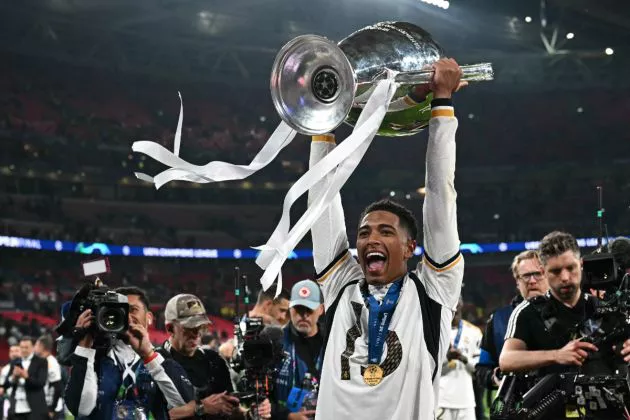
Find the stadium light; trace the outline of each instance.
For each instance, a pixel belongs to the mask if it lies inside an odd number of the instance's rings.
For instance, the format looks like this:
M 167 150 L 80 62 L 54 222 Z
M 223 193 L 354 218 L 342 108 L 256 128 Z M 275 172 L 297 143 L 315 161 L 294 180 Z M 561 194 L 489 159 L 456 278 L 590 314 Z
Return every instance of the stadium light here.
M 448 9 L 450 6 L 450 2 L 447 0 L 420 0 L 423 2 L 444 9 Z

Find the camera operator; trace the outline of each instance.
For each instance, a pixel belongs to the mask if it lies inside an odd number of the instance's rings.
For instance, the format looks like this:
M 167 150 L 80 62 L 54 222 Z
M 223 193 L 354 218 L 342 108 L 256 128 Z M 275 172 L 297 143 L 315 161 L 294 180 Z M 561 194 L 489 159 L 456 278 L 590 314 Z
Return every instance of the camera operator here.
M 0 370 L 0 401 L 2 402 L 1 413 L 0 418 L 6 419 L 8 415 L 9 405 L 9 397 L 5 389 L 5 382 L 8 377 L 9 371 L 11 369 L 12 365 L 16 361 L 20 359 L 21 355 L 20 349 L 19 345 L 13 345 L 9 347 L 9 364 L 5 365 Z
M 284 327 L 289 322 L 289 302 L 290 296 L 287 290 L 283 288 L 279 296 L 275 298 L 275 288 L 273 287 L 265 291 L 262 289 L 258 292 L 256 304 L 246 315 L 242 317 L 241 321 L 247 318 L 262 318 L 264 325 Z M 229 364 L 232 360 L 232 357 L 236 349 L 234 340 L 228 340 L 219 346 L 218 352 Z M 234 384 L 238 383 L 239 375 L 230 368 L 230 373 Z
M 500 356 L 500 367 L 503 372 L 519 372 L 539 369 L 540 373 L 576 372 L 590 358 L 596 356 L 598 351 L 611 349 L 599 349 L 593 344 L 577 337 L 577 326 L 591 317 L 597 305 L 597 298 L 581 292 L 582 263 L 577 242 L 573 236 L 567 233 L 555 231 L 545 236 L 540 243 L 539 254 L 550 289 L 546 294 L 520 304 L 511 315 L 506 334 L 506 340 Z M 626 340 L 620 353 L 626 363 L 630 361 L 630 340 Z M 578 414 L 567 409 L 566 416 Z M 564 418 L 562 413 L 553 413 L 557 417 Z
M 511 268 L 518 292 L 514 297 L 510 304 L 498 309 L 491 314 L 487 322 L 482 341 L 479 361 L 475 369 L 475 377 L 479 386 L 488 390 L 496 389 L 500 383 L 499 359 L 504 343 L 508 321 L 515 307 L 523 301 L 546 293 L 549 287 L 541 264 L 536 251 L 530 250 L 519 253 L 514 257 Z
M 321 292 L 319 286 L 313 280 L 303 280 L 294 285 L 291 292 L 290 309 L 290 322 L 284 329 L 283 349 L 286 356 L 279 368 L 276 380 L 273 420 L 306 420 L 310 416 L 314 415 L 315 411 L 298 412 L 301 407 L 301 403 L 298 399 L 305 396 L 306 392 L 303 388 L 303 383 L 308 372 L 313 380 L 319 382 L 321 371 L 323 355 L 324 334 L 318 323 L 323 311 Z
M 218 353 L 212 350 L 201 348 L 200 343 L 201 338 L 210 323 L 205 309 L 198 297 L 190 294 L 179 294 L 169 300 L 165 309 L 165 323 L 169 338 L 158 351 L 166 358 L 171 358 L 180 364 L 187 373 L 195 389 L 195 399 L 187 404 L 170 410 L 170 417 L 174 419 L 193 417 L 214 419 L 227 417 L 237 419 L 247 418 L 247 414 L 239 409 L 239 399 L 230 395 L 233 391 L 230 375 L 227 364 Z M 271 413 L 270 401 L 266 401 L 258 407 L 258 415 L 263 418 L 269 418 Z
M 258 294 L 257 301 L 254 307 L 249 311 L 248 316 L 250 318 L 261 317 L 265 325 L 279 325 L 283 328 L 289 322 L 289 302 L 290 296 L 287 290 L 283 288 L 279 296 L 275 297 L 275 287 L 271 287 L 266 291 L 261 289 Z
M 47 373 L 46 360 L 41 358 L 34 354 L 34 340 L 29 337 L 22 337 L 19 344 L 21 359 L 16 359 L 12 362 L 6 379 L 5 380 L 4 387 L 9 396 L 10 405 L 8 415 L 8 420 L 41 420 L 49 418 L 45 398 L 44 387 L 46 383 Z
M 124 334 L 125 343 L 122 338 L 112 340 L 111 347 L 104 349 L 93 349 L 96 338 L 90 331 L 81 338 L 71 358 L 71 368 L 69 380 L 64 396 L 69 410 L 76 416 L 84 416 L 91 419 L 104 419 L 109 420 L 113 418 L 162 420 L 168 418 L 168 409 L 183 405 L 193 399 L 193 389 L 183 369 L 175 361 L 164 359 L 152 346 L 147 329 L 153 320 L 148 299 L 141 289 L 133 287 L 124 287 L 114 290 L 120 295 L 127 296 L 129 307 L 129 328 Z M 89 309 L 80 314 L 75 325 L 75 333 L 88 331 L 95 320 L 95 315 Z

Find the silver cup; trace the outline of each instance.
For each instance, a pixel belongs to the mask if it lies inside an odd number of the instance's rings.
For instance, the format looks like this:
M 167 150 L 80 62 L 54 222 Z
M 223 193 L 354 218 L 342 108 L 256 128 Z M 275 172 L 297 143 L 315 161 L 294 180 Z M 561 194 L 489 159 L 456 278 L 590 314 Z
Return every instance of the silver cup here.
M 321 36 L 307 35 L 296 37 L 284 46 L 277 55 L 272 70 L 270 85 L 273 103 L 282 119 L 295 130 L 306 135 L 324 134 L 332 131 L 344 122 L 353 126 L 377 81 L 393 76 L 397 85 L 397 90 L 378 132 L 381 136 L 406 136 L 419 132 L 427 126 L 430 119 L 430 104 L 432 97 L 426 86 L 432 79 L 431 64 L 444 56 L 442 49 L 424 29 L 410 23 L 400 22 L 383 22 L 363 28 L 352 34 L 337 44 Z M 461 66 L 463 73 L 462 80 L 469 81 L 493 80 L 493 69 L 490 63 L 475 64 Z

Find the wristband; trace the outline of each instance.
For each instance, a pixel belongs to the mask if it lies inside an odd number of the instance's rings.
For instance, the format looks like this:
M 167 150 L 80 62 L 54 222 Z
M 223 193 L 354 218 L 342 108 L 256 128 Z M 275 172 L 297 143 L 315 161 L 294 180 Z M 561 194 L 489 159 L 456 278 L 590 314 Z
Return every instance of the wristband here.
M 143 361 L 145 365 L 148 364 L 154 360 L 158 357 L 158 353 L 154 350 L 152 350 L 150 354 L 145 359 L 144 357 Z

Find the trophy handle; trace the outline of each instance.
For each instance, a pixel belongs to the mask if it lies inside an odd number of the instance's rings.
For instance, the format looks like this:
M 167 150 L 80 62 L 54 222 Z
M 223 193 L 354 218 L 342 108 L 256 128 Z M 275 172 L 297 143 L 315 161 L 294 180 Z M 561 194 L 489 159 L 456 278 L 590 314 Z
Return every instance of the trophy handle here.
M 460 66 L 463 72 L 461 80 L 466 81 L 488 81 L 493 80 L 494 72 L 491 63 L 481 63 L 477 64 Z M 425 84 L 431 82 L 433 75 L 433 70 L 427 70 L 404 72 L 400 72 L 395 75 L 395 82 L 401 84 L 408 84 L 412 85 L 421 84 Z M 387 78 L 389 70 L 385 70 L 377 75 L 371 83 Z

